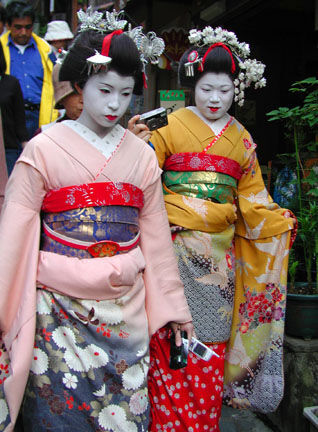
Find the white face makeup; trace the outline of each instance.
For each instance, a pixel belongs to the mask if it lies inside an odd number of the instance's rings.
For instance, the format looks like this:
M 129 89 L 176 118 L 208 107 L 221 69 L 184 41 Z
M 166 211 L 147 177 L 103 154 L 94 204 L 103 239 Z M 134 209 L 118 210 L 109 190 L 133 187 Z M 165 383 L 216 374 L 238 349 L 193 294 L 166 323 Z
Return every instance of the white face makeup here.
M 208 72 L 201 77 L 197 82 L 195 88 L 195 100 L 196 106 L 204 118 L 210 121 L 214 121 L 222 118 L 230 108 L 234 97 L 234 84 L 228 75 L 224 73 L 220 73 Z
M 102 138 L 116 124 L 126 111 L 130 102 L 134 86 L 134 81 L 133 77 L 123 76 L 112 70 L 107 72 L 101 72 L 90 77 L 86 83 L 82 91 L 83 99 L 83 110 L 78 121 L 83 124 Z

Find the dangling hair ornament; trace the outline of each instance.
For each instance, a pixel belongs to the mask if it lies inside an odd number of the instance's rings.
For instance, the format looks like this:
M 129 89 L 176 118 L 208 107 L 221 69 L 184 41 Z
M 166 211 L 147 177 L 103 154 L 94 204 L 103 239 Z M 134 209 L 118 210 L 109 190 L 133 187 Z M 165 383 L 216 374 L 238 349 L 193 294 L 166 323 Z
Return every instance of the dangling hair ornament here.
M 189 65 L 190 60 L 189 58 L 193 51 L 189 54 L 188 61 L 185 65 L 186 76 L 194 76 L 193 64 L 198 63 L 198 70 L 203 72 L 205 60 L 209 52 L 217 46 L 221 46 L 228 51 L 232 59 L 232 73 L 235 73 L 235 67 L 234 56 L 237 60 L 239 69 L 238 77 L 234 80 L 235 90 L 235 101 L 241 107 L 244 103 L 244 89 L 250 87 L 253 82 L 255 89 L 266 86 L 266 79 L 263 77 L 265 65 L 255 59 L 250 59 L 250 50 L 249 45 L 244 42 L 240 43 L 237 38 L 234 32 L 230 32 L 220 27 L 214 28 L 207 26 L 202 31 L 194 29 L 190 30 L 188 38 L 191 44 L 200 47 L 209 46 L 203 58 L 199 58 L 192 62 L 192 71 Z M 190 70 L 190 75 L 188 74 Z
M 64 59 L 66 56 L 68 52 L 67 50 L 63 50 L 61 47 L 58 51 L 56 62 L 56 63 L 61 64 L 62 64 Z
M 100 54 L 96 49 L 95 51 L 95 55 L 90 57 L 86 59 L 88 66 L 88 75 L 91 75 L 92 71 L 93 73 L 97 73 L 102 70 L 106 71 L 108 70 L 108 66 L 112 59 L 110 57 Z
M 199 68 L 200 70 L 202 60 L 199 56 L 198 52 L 195 50 L 194 50 L 190 52 L 187 59 L 188 59 L 188 62 L 184 64 L 185 68 L 186 76 L 193 77 L 194 75 L 194 64 L 199 63 L 198 69 Z
M 111 59 L 108 55 L 112 37 L 116 34 L 121 34 L 128 21 L 120 19 L 124 13 L 123 11 L 106 12 L 106 19 L 101 18 L 103 14 L 96 11 L 94 13 L 90 6 L 85 14 L 81 9 L 77 14 L 81 24 L 79 32 L 90 30 L 95 30 L 99 32 L 106 33 L 113 32 L 105 36 L 101 53 L 95 52 L 95 55 L 87 58 L 88 68 L 88 73 L 100 71 L 103 67 L 106 71 Z M 158 38 L 154 32 L 150 32 L 145 35 L 142 31 L 142 27 L 137 27 L 132 29 L 129 23 L 129 29 L 125 34 L 129 36 L 135 43 L 140 53 L 140 58 L 143 64 L 144 84 L 146 88 L 146 66 L 149 62 L 153 64 L 158 64 L 159 58 L 164 51 L 165 45 L 162 38 Z

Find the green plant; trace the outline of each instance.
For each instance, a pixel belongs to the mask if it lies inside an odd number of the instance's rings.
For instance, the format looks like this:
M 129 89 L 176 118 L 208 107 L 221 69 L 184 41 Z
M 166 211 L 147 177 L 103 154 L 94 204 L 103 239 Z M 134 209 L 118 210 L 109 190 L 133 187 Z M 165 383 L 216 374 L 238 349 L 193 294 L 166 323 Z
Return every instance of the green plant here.
M 268 113 L 269 121 L 279 120 L 284 122 L 287 131 L 292 138 L 294 152 L 282 156 L 288 156 L 292 166 L 296 173 L 296 178 L 293 182 L 296 186 L 295 204 L 292 209 L 298 219 L 298 235 L 290 258 L 289 269 L 289 278 L 293 291 L 297 291 L 295 281 L 304 268 L 305 276 L 308 283 L 308 293 L 318 294 L 318 208 L 317 200 L 318 194 L 318 166 L 306 169 L 304 160 L 309 154 L 317 156 L 318 142 L 318 79 L 311 77 L 292 84 L 290 91 L 298 94 L 301 98 L 301 104 L 291 108 L 281 107 Z

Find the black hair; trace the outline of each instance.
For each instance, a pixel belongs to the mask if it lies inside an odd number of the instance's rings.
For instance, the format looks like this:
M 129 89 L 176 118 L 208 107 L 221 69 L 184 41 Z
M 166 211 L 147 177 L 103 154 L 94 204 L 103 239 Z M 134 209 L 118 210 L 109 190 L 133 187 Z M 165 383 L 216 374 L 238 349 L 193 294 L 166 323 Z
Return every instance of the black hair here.
M 3 22 L 5 25 L 6 21 L 6 11 L 5 7 L 1 4 L 0 5 L 0 22 Z
M 183 87 L 194 89 L 197 82 L 204 74 L 209 72 L 220 73 L 225 73 L 233 80 L 237 77 L 239 70 L 237 58 L 233 55 L 235 66 L 235 70 L 233 74 L 232 69 L 232 58 L 229 52 L 224 47 L 217 46 L 209 52 L 204 62 L 203 73 L 199 69 L 199 63 L 194 63 L 193 68 L 194 76 L 187 76 L 186 74 L 185 63 L 189 62 L 188 56 L 192 51 L 196 51 L 201 60 L 209 48 L 210 47 L 190 47 L 182 56 L 179 63 L 178 74 L 180 85 Z
M 0 76 L 3 76 L 5 74 L 6 68 L 6 61 L 4 56 L 2 44 L 0 42 Z
M 6 18 L 9 25 L 11 25 L 13 20 L 13 19 L 18 18 L 30 17 L 33 23 L 35 19 L 35 13 L 31 5 L 23 1 L 11 1 L 6 7 Z
M 87 58 L 93 56 L 97 50 L 100 54 L 105 35 L 90 30 L 78 34 L 69 50 L 62 64 L 59 75 L 59 81 L 71 81 L 72 85 L 76 82 L 82 89 L 89 78 L 88 71 Z M 124 76 L 133 76 L 135 83 L 133 93 L 137 95 L 142 94 L 143 85 L 142 66 L 139 52 L 133 40 L 128 35 L 122 34 L 112 36 L 109 52 L 109 56 L 112 60 L 109 66 L 109 70 L 112 70 Z

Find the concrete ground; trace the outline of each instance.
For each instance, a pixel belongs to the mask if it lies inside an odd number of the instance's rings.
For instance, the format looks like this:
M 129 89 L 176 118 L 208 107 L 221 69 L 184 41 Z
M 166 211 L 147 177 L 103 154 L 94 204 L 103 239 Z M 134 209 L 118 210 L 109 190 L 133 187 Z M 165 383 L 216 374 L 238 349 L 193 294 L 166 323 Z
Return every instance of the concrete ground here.
M 276 428 L 272 428 L 269 424 L 265 424 L 256 414 L 248 410 L 237 410 L 227 406 L 223 405 L 222 410 L 222 414 L 220 424 L 220 431 L 223 432 L 277 432 Z

